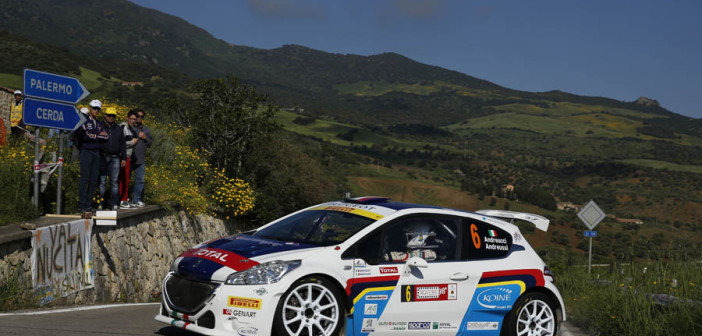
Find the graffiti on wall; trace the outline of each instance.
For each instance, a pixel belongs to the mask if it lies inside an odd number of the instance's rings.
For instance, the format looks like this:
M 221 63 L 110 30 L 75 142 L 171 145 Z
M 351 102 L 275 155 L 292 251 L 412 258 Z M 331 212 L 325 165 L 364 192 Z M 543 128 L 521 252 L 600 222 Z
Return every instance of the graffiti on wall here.
M 32 255 L 31 260 L 33 285 L 36 292 L 41 294 L 43 302 L 48 302 L 57 297 L 64 297 L 74 292 L 94 287 L 94 277 L 92 264 L 91 243 L 91 220 L 77 220 L 71 222 L 44 227 L 32 231 Z

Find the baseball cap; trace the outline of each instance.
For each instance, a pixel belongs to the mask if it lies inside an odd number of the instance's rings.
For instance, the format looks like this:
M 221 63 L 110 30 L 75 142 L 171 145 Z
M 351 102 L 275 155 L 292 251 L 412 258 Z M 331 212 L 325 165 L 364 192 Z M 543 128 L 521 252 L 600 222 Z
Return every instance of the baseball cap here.
M 105 111 L 104 112 L 105 114 L 116 115 L 117 113 L 116 108 L 114 107 L 107 107 Z
M 92 100 L 89 104 L 89 106 L 94 107 L 101 108 L 102 106 L 102 105 L 101 101 L 100 101 L 96 99 L 97 100 Z
M 14 95 L 22 95 L 22 91 L 20 90 L 16 90 L 15 92 L 14 90 Z

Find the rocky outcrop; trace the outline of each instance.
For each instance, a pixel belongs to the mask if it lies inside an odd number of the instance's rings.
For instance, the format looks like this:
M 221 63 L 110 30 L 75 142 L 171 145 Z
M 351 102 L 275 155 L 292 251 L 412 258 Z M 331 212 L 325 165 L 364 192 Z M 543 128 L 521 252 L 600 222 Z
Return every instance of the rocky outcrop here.
M 651 99 L 642 96 L 635 101 L 635 103 L 644 107 L 660 107 L 659 101 Z

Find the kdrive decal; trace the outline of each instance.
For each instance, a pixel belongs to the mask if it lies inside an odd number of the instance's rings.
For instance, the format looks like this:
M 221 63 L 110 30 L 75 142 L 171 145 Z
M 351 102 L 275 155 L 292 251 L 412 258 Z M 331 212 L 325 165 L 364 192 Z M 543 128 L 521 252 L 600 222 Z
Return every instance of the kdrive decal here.
M 253 309 L 260 310 L 261 306 L 261 300 L 259 299 L 248 298 L 232 296 L 228 296 L 228 306 L 238 308 Z
M 402 285 L 401 292 L 401 302 L 411 302 L 434 301 L 438 301 L 457 300 L 457 284 L 453 283 L 451 284 L 434 284 L 412 285 Z

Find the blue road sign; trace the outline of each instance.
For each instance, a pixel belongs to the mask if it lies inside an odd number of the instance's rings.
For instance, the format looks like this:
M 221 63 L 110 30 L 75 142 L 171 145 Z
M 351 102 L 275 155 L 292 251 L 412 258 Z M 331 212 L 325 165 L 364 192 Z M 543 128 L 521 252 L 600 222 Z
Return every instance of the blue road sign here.
M 26 98 L 23 105 L 23 120 L 27 125 L 34 126 L 51 128 L 71 131 L 77 129 L 85 121 L 85 117 L 79 111 L 75 106 L 47 101 Z
M 57 101 L 70 103 L 74 104 L 89 95 L 89 91 L 75 78 L 58 75 L 29 69 L 24 69 L 24 93 L 26 96 Z
M 584 237 L 597 237 L 597 231 L 584 231 Z

